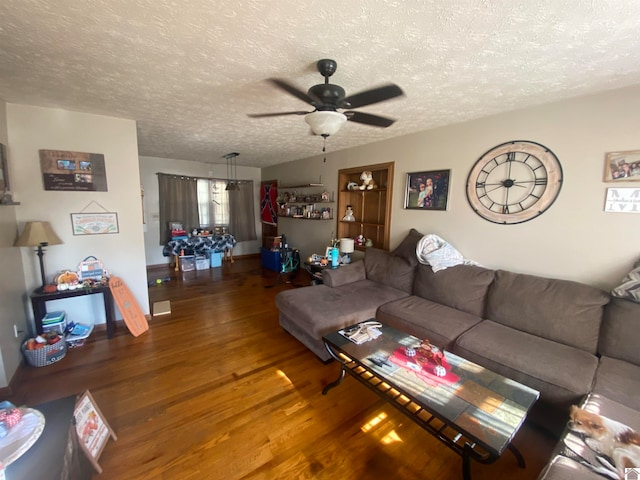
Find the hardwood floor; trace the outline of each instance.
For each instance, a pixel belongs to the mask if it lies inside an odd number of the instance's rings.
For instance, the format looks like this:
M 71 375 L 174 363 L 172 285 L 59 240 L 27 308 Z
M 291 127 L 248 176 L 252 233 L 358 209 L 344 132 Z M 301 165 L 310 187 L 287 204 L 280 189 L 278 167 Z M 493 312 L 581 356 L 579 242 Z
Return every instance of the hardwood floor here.
M 102 332 L 95 333 L 87 345 L 70 351 L 61 362 L 42 368 L 25 367 L 19 371 L 11 400 L 17 404 L 34 405 L 89 389 L 119 438 L 108 443 L 99 461 L 104 471 L 93 479 L 225 479 L 461 479 L 461 459 L 399 412 L 349 377 L 324 397 L 320 390 L 337 377 L 338 364 L 323 364 L 309 350 L 279 327 L 273 299 L 276 293 L 293 286 L 286 284 L 263 288 L 274 283 L 277 274 L 260 269 L 259 259 L 249 258 L 211 270 L 182 273 L 165 268 L 149 270 L 149 280 L 170 276 L 172 281 L 149 287 L 150 304 L 169 299 L 172 314 L 152 318 L 149 331 L 135 339 L 119 324 L 115 338 L 108 340 Z M 473 479 L 535 479 L 550 455 L 556 441 L 526 424 L 514 441 L 526 459 L 527 469 L 520 469 L 510 451 L 492 465 L 471 464 Z M 305 279 L 301 271 L 298 281 Z

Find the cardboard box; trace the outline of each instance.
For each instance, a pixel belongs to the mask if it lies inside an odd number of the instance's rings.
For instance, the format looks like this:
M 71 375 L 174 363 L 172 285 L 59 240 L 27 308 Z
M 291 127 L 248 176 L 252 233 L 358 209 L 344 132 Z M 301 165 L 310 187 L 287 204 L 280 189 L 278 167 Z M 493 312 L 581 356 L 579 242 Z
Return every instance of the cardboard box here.
M 190 271 L 194 271 L 196 266 L 195 261 L 195 256 L 193 255 L 186 255 L 184 256 L 180 256 L 179 258 L 180 270 L 184 272 Z
M 222 258 L 223 252 L 210 252 L 210 265 L 212 268 L 221 267 L 222 265 Z

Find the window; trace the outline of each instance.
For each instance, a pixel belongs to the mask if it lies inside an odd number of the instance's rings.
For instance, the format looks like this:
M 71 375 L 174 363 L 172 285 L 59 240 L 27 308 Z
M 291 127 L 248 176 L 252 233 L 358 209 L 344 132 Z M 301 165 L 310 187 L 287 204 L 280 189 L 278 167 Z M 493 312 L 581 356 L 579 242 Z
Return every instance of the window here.
M 229 196 L 226 190 L 226 180 L 204 179 L 198 179 L 197 186 L 199 221 L 201 228 L 211 228 L 215 226 L 229 226 Z

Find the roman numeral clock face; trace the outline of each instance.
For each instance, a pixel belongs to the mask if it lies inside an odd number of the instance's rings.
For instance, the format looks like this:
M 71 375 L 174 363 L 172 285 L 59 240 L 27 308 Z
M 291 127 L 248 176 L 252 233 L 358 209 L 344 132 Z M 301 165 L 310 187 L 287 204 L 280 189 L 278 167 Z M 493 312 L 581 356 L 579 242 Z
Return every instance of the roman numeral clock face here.
M 496 146 L 481 156 L 470 171 L 467 181 L 467 198 L 473 210 L 482 217 L 492 222 L 502 224 L 513 224 L 525 222 L 539 216 L 551 206 L 559 194 L 563 179 L 562 168 L 555 154 L 541 144 L 527 141 L 513 141 Z

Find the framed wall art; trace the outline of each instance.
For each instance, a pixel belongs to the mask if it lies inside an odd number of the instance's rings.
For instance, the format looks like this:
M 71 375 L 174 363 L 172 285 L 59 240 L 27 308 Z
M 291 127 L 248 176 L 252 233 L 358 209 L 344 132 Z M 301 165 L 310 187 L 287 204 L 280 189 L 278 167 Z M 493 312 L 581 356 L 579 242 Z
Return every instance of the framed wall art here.
M 39 150 L 44 190 L 84 191 L 107 191 L 107 184 L 104 155 L 100 154 L 52 150 Z
M 71 216 L 73 232 L 74 235 L 85 235 L 108 234 L 119 233 L 117 213 L 113 212 L 106 212 L 102 213 L 72 213 Z
M 605 167 L 605 182 L 632 181 L 640 181 L 640 150 L 627 151 L 611 152 L 606 154 Z
M 640 188 L 608 188 L 606 198 L 604 212 L 628 213 L 640 213 Z
M 447 206 L 450 180 L 451 170 L 435 170 L 410 173 L 407 174 L 404 209 L 428 210 L 446 210 Z

